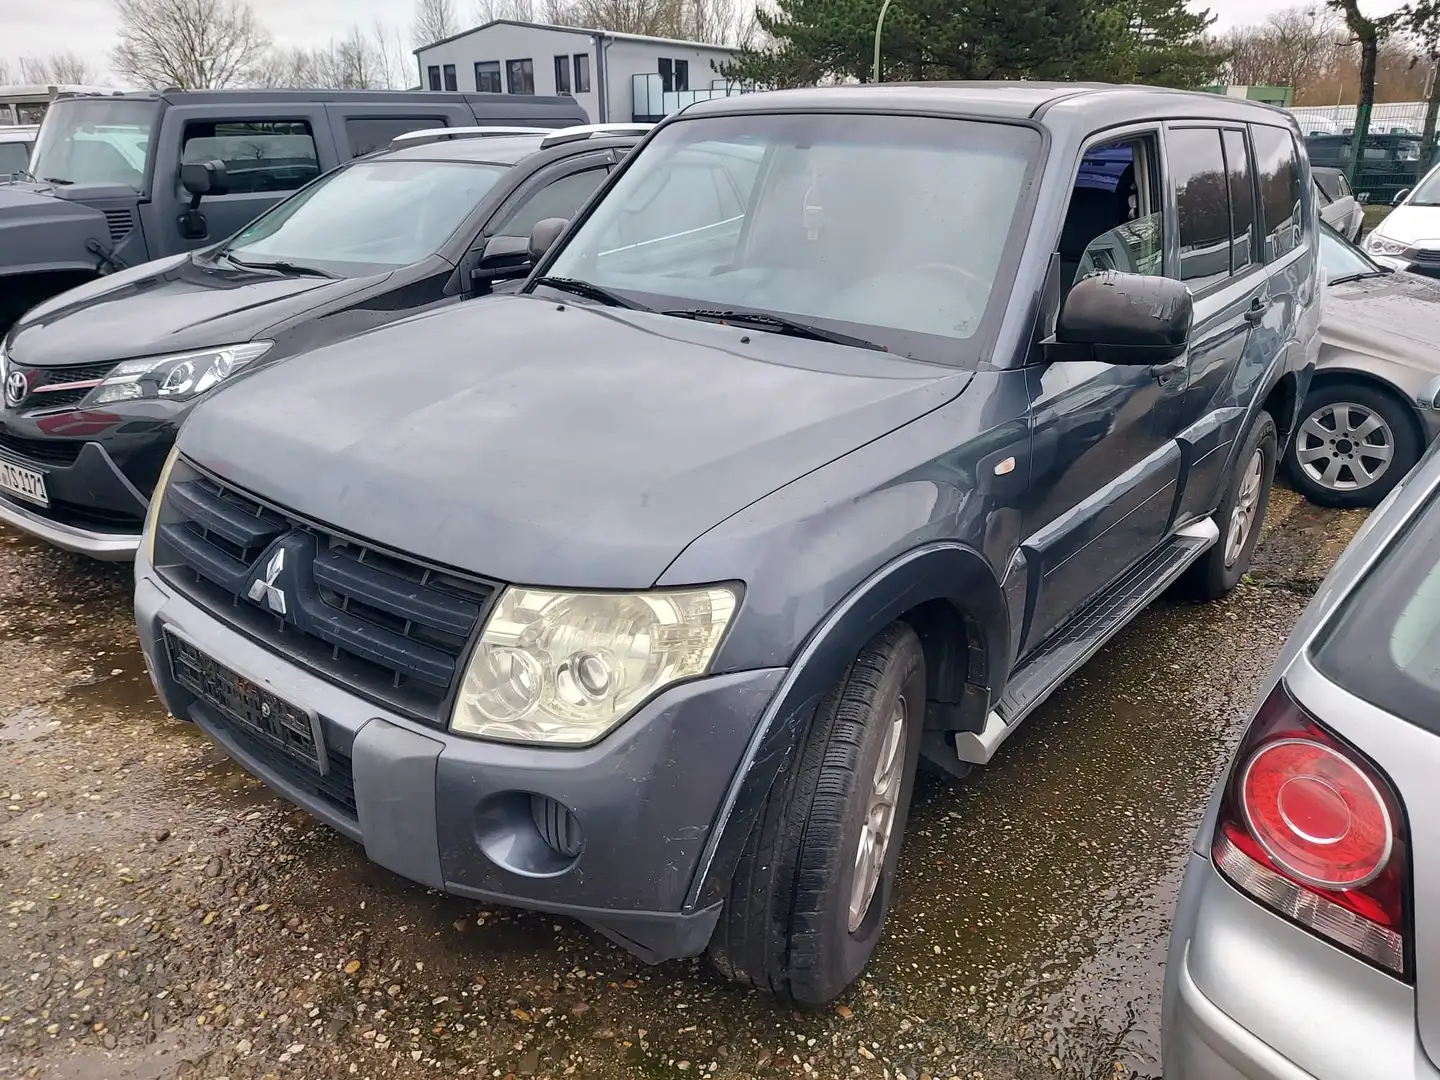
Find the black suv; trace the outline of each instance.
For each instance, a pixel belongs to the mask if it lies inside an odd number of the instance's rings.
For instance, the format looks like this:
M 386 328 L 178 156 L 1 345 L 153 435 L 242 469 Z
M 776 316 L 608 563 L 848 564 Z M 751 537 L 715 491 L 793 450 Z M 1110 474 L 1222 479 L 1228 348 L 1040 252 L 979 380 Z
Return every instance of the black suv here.
M 601 125 L 522 133 L 515 129 L 418 131 L 399 138 L 396 150 L 366 156 L 312 183 L 219 245 L 112 274 L 35 307 L 0 344 L 0 519 L 64 549 L 103 559 L 133 558 L 149 497 L 177 430 L 198 399 L 240 373 L 413 314 L 518 283 L 530 271 L 529 236 L 537 220 L 576 213 L 648 125 Z M 407 364 L 397 363 L 396 378 L 407 378 Z
M 1155 596 L 1181 578 L 1202 598 L 1227 594 L 1249 566 L 1277 461 L 1318 355 L 1321 287 L 1313 187 L 1298 130 L 1285 113 L 1235 99 L 1152 89 L 992 83 L 834 88 L 757 94 L 697 104 L 659 125 L 572 223 L 539 221 L 531 245 L 545 254 L 521 292 L 410 319 L 247 378 L 195 411 L 169 461 L 135 569 L 139 635 L 161 698 L 274 788 L 363 845 L 370 859 L 425 885 L 481 900 L 575 915 L 651 961 L 707 952 L 726 975 L 812 1004 L 834 998 L 861 972 L 882 932 L 918 759 L 957 776 L 988 760 L 1037 705 Z

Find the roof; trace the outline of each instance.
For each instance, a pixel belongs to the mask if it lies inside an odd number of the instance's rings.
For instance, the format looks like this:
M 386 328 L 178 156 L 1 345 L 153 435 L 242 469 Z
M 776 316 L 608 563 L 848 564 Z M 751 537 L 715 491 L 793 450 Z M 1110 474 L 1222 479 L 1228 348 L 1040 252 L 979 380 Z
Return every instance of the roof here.
M 1049 111 L 1116 121 L 1130 118 L 1137 110 L 1154 118 L 1207 118 L 1278 122 L 1293 126 L 1288 113 L 1260 102 L 1205 93 L 1147 86 L 1094 83 L 1052 83 L 1009 81 L 975 81 L 865 84 L 761 92 L 697 102 L 683 110 L 684 116 L 793 110 L 836 111 L 846 110 L 1025 119 L 1038 118 Z
M 161 90 L 127 92 L 114 95 L 122 100 L 163 100 L 170 104 L 220 105 L 242 103 L 269 103 L 292 104 L 298 101 L 308 103 L 403 104 L 503 104 L 509 113 L 557 109 L 572 115 L 580 112 L 571 96 L 517 95 L 476 92 L 410 90 L 234 89 L 188 90 L 173 87 Z
M 513 136 L 495 136 L 480 138 L 462 138 L 421 144 L 378 153 L 374 158 L 390 160 L 441 161 L 513 165 L 541 151 L 544 134 Z M 641 135 L 597 137 L 563 144 L 551 150 L 564 150 L 552 156 L 563 157 L 576 152 L 585 152 L 614 147 L 628 148 L 638 143 Z
M 592 37 L 600 36 L 607 39 L 652 44 L 659 44 L 730 53 L 737 51 L 734 46 L 615 32 L 595 29 L 510 19 L 494 19 L 483 24 L 439 40 L 413 50 L 414 54 L 418 55 L 436 47 L 456 41 L 498 25 L 504 25 L 568 33 Z

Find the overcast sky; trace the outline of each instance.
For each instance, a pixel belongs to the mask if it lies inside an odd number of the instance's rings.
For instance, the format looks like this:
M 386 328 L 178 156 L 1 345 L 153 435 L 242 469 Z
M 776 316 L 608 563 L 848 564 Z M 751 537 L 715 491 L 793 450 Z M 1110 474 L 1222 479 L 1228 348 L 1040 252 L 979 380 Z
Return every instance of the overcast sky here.
M 108 69 L 108 54 L 118 28 L 111 0 L 0 0 L 0 55 L 14 67 L 20 57 L 43 57 L 60 50 L 72 50 L 102 69 Z M 251 0 L 255 11 L 278 44 L 316 46 L 343 35 L 349 24 L 357 22 L 367 27 L 377 18 L 408 32 L 412 0 Z M 1297 0 L 1200 0 L 1199 6 L 1208 6 L 1217 16 L 1220 29 L 1262 20 L 1269 12 L 1293 6 Z M 1366 0 L 1361 10 L 1382 14 L 1399 7 L 1403 0 Z M 463 26 L 473 25 L 471 0 L 457 0 L 456 5 Z

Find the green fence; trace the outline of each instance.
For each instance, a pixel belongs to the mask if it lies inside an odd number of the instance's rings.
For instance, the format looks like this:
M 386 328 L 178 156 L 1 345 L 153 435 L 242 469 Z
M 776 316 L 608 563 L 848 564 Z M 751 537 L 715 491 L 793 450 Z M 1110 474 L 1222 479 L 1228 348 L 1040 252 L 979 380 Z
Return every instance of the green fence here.
M 1358 163 L 1353 159 L 1356 106 L 1306 107 L 1290 109 L 1304 132 L 1312 165 L 1344 169 L 1357 195 L 1372 203 L 1390 203 L 1401 192 L 1412 187 L 1434 162 L 1421 161 L 1425 112 L 1425 102 L 1375 105 L 1372 112 L 1368 133 Z

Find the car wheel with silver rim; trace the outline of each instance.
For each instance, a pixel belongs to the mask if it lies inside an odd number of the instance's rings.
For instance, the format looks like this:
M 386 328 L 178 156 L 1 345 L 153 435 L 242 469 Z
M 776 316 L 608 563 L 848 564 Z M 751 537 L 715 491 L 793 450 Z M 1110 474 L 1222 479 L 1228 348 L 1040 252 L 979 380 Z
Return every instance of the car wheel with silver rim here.
M 1370 507 L 1378 504 L 1399 479 L 1417 462 L 1422 448 L 1412 413 L 1399 397 L 1366 383 L 1348 380 L 1327 382 L 1311 391 L 1302 409 L 1303 418 L 1285 456 L 1285 474 L 1307 499 L 1321 505 L 1340 507 Z
M 1276 426 L 1270 415 L 1262 410 L 1256 415 L 1235 453 L 1230 475 L 1214 518 L 1220 537 L 1186 572 L 1186 584 L 1193 595 L 1202 600 L 1218 599 L 1230 593 L 1248 570 L 1265 516 L 1276 466 L 1278 439 Z
M 912 627 L 897 620 L 864 646 L 845 674 L 816 707 L 807 732 L 770 791 L 745 847 L 708 951 L 716 967 L 728 977 L 815 1006 L 834 1000 L 859 977 L 877 944 L 892 897 L 899 854 L 918 761 L 925 702 L 925 659 L 919 638 Z

